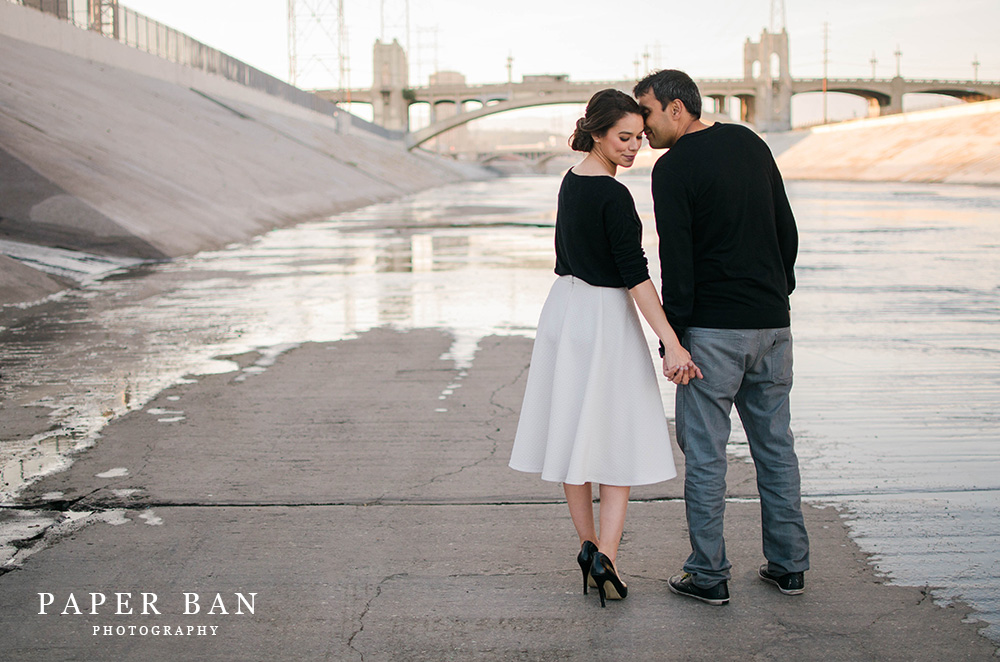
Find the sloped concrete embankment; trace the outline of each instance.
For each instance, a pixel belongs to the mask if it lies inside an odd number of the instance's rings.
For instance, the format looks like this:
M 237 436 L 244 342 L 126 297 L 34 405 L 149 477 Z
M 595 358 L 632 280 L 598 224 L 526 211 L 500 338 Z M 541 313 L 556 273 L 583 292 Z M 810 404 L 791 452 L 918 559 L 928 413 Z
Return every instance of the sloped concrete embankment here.
M 783 174 L 788 179 L 919 182 L 959 184 L 1000 185 L 1000 101 L 987 101 L 944 108 L 848 122 L 805 130 L 767 136 Z
M 424 154 L 407 152 L 402 145 L 351 125 L 349 115 L 327 116 L 208 73 L 176 65 L 27 8 L 0 1 L 0 240 L 64 248 L 101 255 L 164 259 L 244 241 L 269 229 L 350 209 L 446 183 L 489 175 L 485 172 Z M 61 289 L 66 284 L 0 255 L 0 304 L 34 300 Z

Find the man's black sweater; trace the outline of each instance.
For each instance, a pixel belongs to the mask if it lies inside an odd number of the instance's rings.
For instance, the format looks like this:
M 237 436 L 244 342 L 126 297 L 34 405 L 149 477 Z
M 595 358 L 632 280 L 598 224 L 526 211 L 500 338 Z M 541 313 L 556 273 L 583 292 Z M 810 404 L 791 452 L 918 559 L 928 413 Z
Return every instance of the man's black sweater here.
M 790 322 L 788 297 L 795 285 L 793 269 L 798 243 L 796 226 L 779 171 L 767 145 L 751 130 L 736 124 L 719 124 L 685 135 L 655 163 L 652 174 L 652 190 L 659 243 L 664 311 L 679 337 L 687 327 L 746 329 L 787 327 Z

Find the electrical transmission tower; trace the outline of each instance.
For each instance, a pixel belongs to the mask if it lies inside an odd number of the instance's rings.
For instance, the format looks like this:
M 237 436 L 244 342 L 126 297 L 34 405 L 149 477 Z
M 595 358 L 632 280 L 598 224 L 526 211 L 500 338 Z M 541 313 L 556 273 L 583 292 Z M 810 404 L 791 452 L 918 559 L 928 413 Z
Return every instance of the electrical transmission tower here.
M 410 11 L 409 0 L 380 0 L 380 38 L 383 43 L 388 43 L 395 39 L 400 42 L 408 56 L 410 56 L 411 45 L 410 40 Z
M 287 0 L 288 12 L 288 34 L 289 82 L 293 85 L 306 85 L 310 87 L 336 87 L 340 89 L 350 89 L 350 64 L 347 27 L 344 12 L 344 0 Z

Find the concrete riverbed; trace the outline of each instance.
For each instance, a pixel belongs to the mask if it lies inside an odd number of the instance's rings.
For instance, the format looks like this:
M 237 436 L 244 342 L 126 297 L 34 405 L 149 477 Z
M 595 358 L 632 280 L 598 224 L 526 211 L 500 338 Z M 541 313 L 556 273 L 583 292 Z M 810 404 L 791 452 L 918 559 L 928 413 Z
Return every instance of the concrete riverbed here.
M 616 659 L 983 660 L 994 652 L 960 605 L 937 607 L 923 589 L 885 585 L 847 535 L 841 512 L 809 506 L 805 514 L 814 545 L 806 595 L 788 598 L 754 577 L 760 554 L 758 509 L 751 467 L 738 459 L 731 462 L 727 532 L 734 569 L 729 606 L 711 607 L 670 594 L 664 580 L 680 567 L 687 550 L 680 480 L 636 489 L 619 561 L 631 595 L 601 610 L 596 595 L 582 596 L 573 530 L 558 487 L 506 468 L 530 354 L 529 338 L 487 336 L 464 369 L 446 356 L 455 338 L 434 328 L 401 332 L 378 328 L 341 342 L 305 344 L 282 355 L 268 368 L 255 370 L 259 355 L 231 356 L 234 370 L 190 380 L 165 390 L 144 407 L 108 425 L 95 448 L 76 456 L 72 468 L 37 482 L 22 496 L 23 508 L 3 511 L 5 519 L 62 520 L 24 550 L 18 568 L 0 577 L 0 658 L 14 660 L 139 659 L 592 660 Z M 159 613 L 142 615 L 143 593 L 154 595 Z M 119 614 L 116 592 L 127 593 L 132 614 Z M 91 593 L 108 595 L 107 605 L 91 609 Z M 40 615 L 42 594 L 51 594 L 51 605 Z M 65 606 L 73 595 L 81 614 Z

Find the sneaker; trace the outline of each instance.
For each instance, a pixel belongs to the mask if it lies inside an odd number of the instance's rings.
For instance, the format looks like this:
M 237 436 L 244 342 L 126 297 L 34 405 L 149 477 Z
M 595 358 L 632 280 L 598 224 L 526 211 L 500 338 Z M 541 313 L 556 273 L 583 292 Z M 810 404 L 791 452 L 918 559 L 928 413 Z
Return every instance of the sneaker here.
M 768 572 L 768 563 L 760 565 L 758 573 L 761 580 L 777 586 L 782 593 L 786 595 L 798 595 L 804 593 L 804 572 L 798 572 L 790 573 L 778 576 L 772 574 Z
M 693 584 L 691 573 L 683 573 L 672 577 L 668 581 L 669 590 L 676 594 L 693 598 L 712 605 L 724 605 L 728 603 L 729 597 L 727 582 L 723 581 L 710 588 L 701 588 Z

